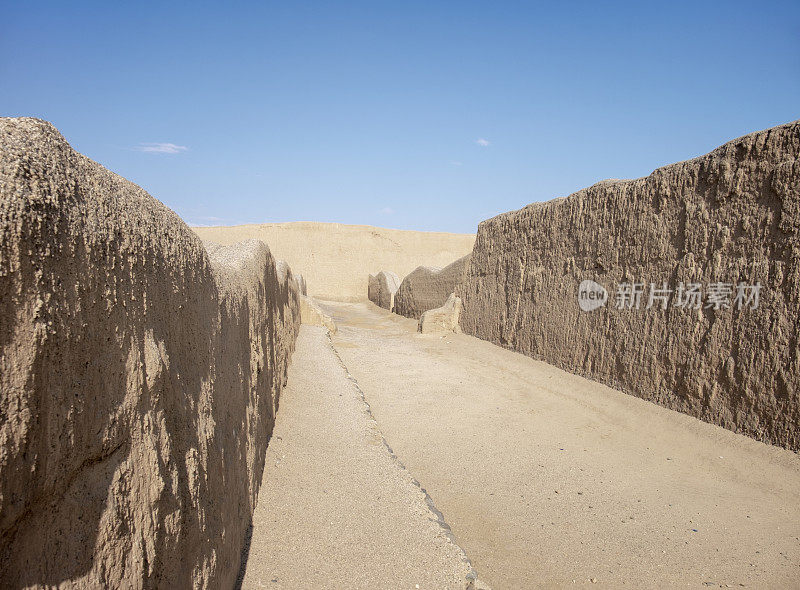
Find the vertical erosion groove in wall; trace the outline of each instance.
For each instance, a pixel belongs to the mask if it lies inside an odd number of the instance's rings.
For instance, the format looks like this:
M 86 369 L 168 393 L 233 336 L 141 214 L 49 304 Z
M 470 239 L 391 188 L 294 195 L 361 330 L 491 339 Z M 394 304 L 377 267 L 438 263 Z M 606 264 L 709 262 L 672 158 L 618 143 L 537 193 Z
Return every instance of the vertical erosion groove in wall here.
M 800 449 L 800 346 L 797 339 L 800 317 L 800 121 L 738 138 L 702 157 L 662 168 L 639 180 L 602 182 L 562 199 L 535 204 L 481 223 L 466 280 L 459 291 L 464 307 L 461 322 L 463 331 L 616 387 L 640 397 L 770 443 L 796 450 Z M 700 283 L 704 289 L 717 282 L 761 284 L 759 307 L 755 309 L 716 309 L 704 307 L 696 311 L 675 307 L 674 295 L 668 308 L 645 309 L 649 283 L 676 288 L 679 283 Z M 591 312 L 581 311 L 576 298 L 581 281 L 594 280 L 609 290 L 609 304 Z M 615 309 L 615 291 L 621 283 L 646 283 L 647 289 L 640 309 Z
M 205 249 L 197 236 L 170 210 L 133 184 L 75 152 L 50 124 L 34 119 L 0 119 L 0 450 L 0 578 L 7 587 L 232 587 L 261 479 L 267 442 L 299 324 L 297 285 L 290 273 L 277 267 L 266 245 L 256 242 Z

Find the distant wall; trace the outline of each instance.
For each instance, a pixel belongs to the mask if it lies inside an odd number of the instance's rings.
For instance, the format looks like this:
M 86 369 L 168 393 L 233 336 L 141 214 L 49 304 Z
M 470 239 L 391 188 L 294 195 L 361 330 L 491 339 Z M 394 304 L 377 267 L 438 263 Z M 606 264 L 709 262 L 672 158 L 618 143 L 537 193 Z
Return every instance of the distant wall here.
M 455 292 L 458 285 L 464 281 L 469 264 L 470 256 L 469 254 L 441 269 L 437 268 L 419 267 L 403 279 L 395 295 L 394 312 L 413 319 L 420 319 L 423 312 L 441 307 L 448 299 L 449 295 Z
M 370 274 L 368 278 L 368 299 L 376 305 L 390 311 L 394 308 L 394 296 L 400 284 L 400 278 L 394 273 L 390 271 L 382 271 L 374 275 Z
M 800 121 L 739 138 L 700 158 L 664 167 L 641 179 L 600 183 L 559 200 L 531 206 L 481 222 L 465 286 L 460 290 L 464 307 L 461 322 L 464 331 L 671 408 L 770 443 L 800 450 L 800 348 L 798 332 L 800 320 Z M 625 282 L 668 283 L 668 289 L 689 282 L 700 283 L 707 294 L 709 285 L 718 282 L 762 284 L 758 309 L 715 309 L 707 307 L 698 310 L 677 308 L 674 294 L 664 311 L 657 300 L 652 309 L 614 309 L 616 288 Z M 609 305 L 591 312 L 581 311 L 576 300 L 580 282 L 589 278 L 609 289 Z M 641 305 L 646 306 L 648 287 Z
M 348 300 L 367 300 L 369 275 L 384 270 L 392 271 L 402 278 L 420 265 L 442 267 L 469 253 L 475 240 L 475 234 L 458 234 L 397 230 L 373 227 L 330 223 L 298 222 L 226 227 L 197 227 L 192 229 L 204 239 L 225 244 L 249 238 L 261 239 L 267 243 L 276 257 L 286 260 L 295 272 L 301 273 L 307 282 L 308 294 L 321 299 Z
M 259 242 L 207 249 L 179 217 L 140 188 L 75 152 L 50 124 L 34 119 L 0 119 L 0 426 L 0 579 L 5 587 L 143 588 L 233 587 L 263 471 L 265 451 L 299 323 L 297 285 L 288 270 L 280 274 L 267 247 Z

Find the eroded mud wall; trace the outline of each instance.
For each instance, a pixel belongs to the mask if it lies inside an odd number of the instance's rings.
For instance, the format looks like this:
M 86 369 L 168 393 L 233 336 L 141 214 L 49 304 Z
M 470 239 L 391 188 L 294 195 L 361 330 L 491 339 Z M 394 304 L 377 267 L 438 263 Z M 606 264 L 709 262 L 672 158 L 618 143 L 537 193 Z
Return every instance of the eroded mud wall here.
M 464 331 L 685 413 L 771 443 L 796 450 L 800 449 L 800 351 L 798 340 L 800 314 L 800 121 L 735 139 L 703 157 L 658 169 L 644 179 L 602 182 L 562 199 L 534 205 L 481 222 L 466 281 L 460 292 L 464 306 L 461 322 Z M 659 299 L 647 310 L 650 282 L 677 291 L 679 284 L 700 283 L 704 296 L 700 309 L 684 308 L 673 291 L 664 310 Z M 580 282 L 591 279 L 608 289 L 608 304 L 590 312 L 580 310 L 577 297 Z M 645 285 L 640 309 L 616 309 L 618 287 L 639 282 Z M 739 308 L 733 301 L 737 284 L 761 285 L 758 308 Z M 719 283 L 732 283 L 731 308 L 709 306 L 708 294 Z
M 400 279 L 394 272 L 388 271 L 381 271 L 374 275 L 370 274 L 368 278 L 368 299 L 378 306 L 391 311 L 394 305 L 394 298 L 400 283 Z
M 431 286 L 437 283 L 437 278 L 443 269 L 420 266 L 404 277 L 395 296 L 394 312 L 413 319 L 418 319 L 424 311 L 438 307 L 441 303 L 440 289 L 432 290 Z
M 288 272 L 280 277 L 267 247 L 257 242 L 207 251 L 197 236 L 170 210 L 136 186 L 75 152 L 52 126 L 36 119 L 0 119 L 0 577 L 4 587 L 233 587 L 244 539 L 260 484 L 267 442 L 299 322 L 297 284 Z
M 395 296 L 395 313 L 414 319 L 420 319 L 424 312 L 440 307 L 447 301 L 450 294 L 454 293 L 457 287 L 465 278 L 470 259 L 469 254 L 441 269 L 424 267 L 419 267 L 403 279 Z

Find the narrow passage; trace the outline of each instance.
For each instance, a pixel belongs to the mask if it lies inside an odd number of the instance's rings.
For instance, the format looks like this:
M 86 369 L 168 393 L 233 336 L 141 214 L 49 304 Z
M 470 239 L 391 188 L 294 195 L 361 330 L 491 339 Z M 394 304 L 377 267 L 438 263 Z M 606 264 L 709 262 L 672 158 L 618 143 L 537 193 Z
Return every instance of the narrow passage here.
M 253 531 L 242 588 L 467 588 L 475 574 L 461 549 L 454 544 L 423 492 L 400 462 L 390 454 L 356 384 L 350 379 L 331 345 L 326 329 L 303 325 L 290 368 L 288 384 L 282 393 L 276 425 L 267 453 L 263 481 L 253 519 Z

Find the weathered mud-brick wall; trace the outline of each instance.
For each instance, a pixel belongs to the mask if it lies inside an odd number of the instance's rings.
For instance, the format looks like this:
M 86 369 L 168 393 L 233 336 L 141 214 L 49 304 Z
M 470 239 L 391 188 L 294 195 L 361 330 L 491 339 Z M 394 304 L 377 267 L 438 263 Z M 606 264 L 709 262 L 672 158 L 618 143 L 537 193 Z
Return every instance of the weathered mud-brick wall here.
M 400 284 L 400 279 L 394 272 L 388 271 L 381 271 L 374 275 L 370 274 L 368 278 L 368 299 L 378 306 L 391 311 L 394 305 L 394 298 L 397 290 Z
M 800 348 L 798 342 L 800 306 L 800 121 L 738 138 L 700 158 L 664 167 L 639 180 L 603 182 L 561 199 L 531 206 L 481 222 L 465 286 L 459 291 L 463 301 L 462 330 L 682 412 L 771 443 L 796 450 L 800 449 Z M 707 295 L 713 283 L 761 284 L 759 307 L 713 309 L 704 297 L 701 310 L 681 308 L 674 292 L 665 311 L 658 303 L 646 310 L 650 282 L 676 290 L 680 283 L 699 283 Z M 589 278 L 609 289 L 609 305 L 590 312 L 581 311 L 577 299 L 578 285 Z M 640 309 L 615 309 L 615 290 L 622 284 L 636 282 L 648 284 Z
M 441 269 L 425 267 L 419 267 L 403 279 L 395 296 L 395 313 L 414 319 L 420 319 L 423 313 L 444 305 L 450 295 L 455 292 L 458 285 L 464 281 L 469 264 L 470 258 L 469 254 Z
M 0 119 L 0 579 L 3 587 L 146 588 L 233 587 L 262 475 L 265 451 L 299 323 L 297 284 L 289 273 L 279 276 L 269 250 L 260 241 L 213 249 L 210 257 L 200 240 L 173 212 L 131 183 L 75 152 L 52 126 L 36 119 Z

